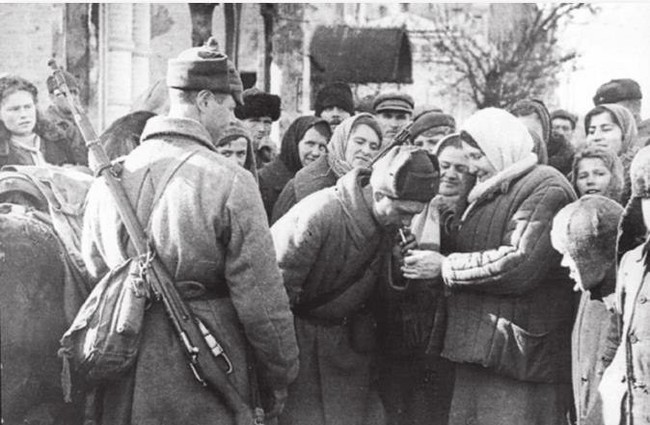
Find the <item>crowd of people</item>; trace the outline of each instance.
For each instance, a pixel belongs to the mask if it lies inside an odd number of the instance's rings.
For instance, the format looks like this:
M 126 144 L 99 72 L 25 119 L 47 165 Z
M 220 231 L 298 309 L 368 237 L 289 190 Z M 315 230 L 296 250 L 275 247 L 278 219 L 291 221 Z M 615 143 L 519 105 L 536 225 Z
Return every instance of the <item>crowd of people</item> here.
M 358 104 L 344 81 L 324 85 L 315 96 L 315 113 L 293 119 L 278 144 L 271 140 L 271 129 L 282 113 L 280 97 L 254 88 L 244 90 L 237 69 L 211 42 L 171 59 L 167 73 L 168 108 L 162 115 L 139 111 L 117 120 L 99 139 L 119 168 L 119 177 L 157 255 L 168 268 L 194 314 L 213 331 L 232 363 L 231 384 L 254 405 L 261 398 L 269 422 L 285 425 L 545 424 L 613 425 L 650 423 L 650 328 L 646 310 L 650 296 L 646 235 L 650 220 L 650 123 L 641 119 L 641 87 L 631 79 L 618 79 L 601 85 L 583 119 L 565 110 L 549 111 L 541 100 L 524 98 L 508 109 L 484 108 L 461 123 L 439 108 L 418 108 L 411 96 L 402 92 L 378 93 L 370 107 Z M 128 374 L 98 385 L 86 414 L 99 424 L 233 424 L 233 414 L 220 395 L 199 385 L 184 361 L 181 346 L 159 302 L 154 302 L 145 314 L 138 360 Z M 44 114 L 39 111 L 36 86 L 17 75 L 0 78 L 0 176 L 40 167 L 90 173 L 87 147 L 74 121 L 67 96 L 78 97 L 79 87 L 73 76 L 66 73 L 67 92 L 52 77 L 46 81 L 52 105 Z M 135 254 L 108 186 L 101 178 L 88 179 L 78 249 L 89 288 Z M 38 207 L 39 196 L 21 186 L 0 184 L 0 201 Z M 581 147 L 572 139 L 581 120 L 587 137 Z

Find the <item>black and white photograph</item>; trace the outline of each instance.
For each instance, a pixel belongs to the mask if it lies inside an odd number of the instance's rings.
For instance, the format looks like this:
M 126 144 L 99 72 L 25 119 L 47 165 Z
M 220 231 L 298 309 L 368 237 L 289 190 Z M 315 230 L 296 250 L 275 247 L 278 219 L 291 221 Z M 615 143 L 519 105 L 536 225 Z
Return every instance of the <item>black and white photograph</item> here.
M 311 3 L 65 3 L 0 3 L 0 424 L 15 425 L 650 425 L 650 99 L 650 2 L 530 3 L 353 2 Z

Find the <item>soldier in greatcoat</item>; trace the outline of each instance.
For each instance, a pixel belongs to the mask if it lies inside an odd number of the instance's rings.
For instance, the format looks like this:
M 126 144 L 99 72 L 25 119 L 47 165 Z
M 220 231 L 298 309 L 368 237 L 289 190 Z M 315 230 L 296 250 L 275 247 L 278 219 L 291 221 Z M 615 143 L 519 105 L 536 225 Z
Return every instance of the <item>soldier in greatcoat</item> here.
M 241 102 L 241 80 L 232 63 L 209 42 L 205 47 L 189 49 L 170 61 L 167 74 L 170 103 L 169 115 L 151 118 L 147 123 L 138 146 L 125 158 L 121 180 L 129 198 L 159 257 L 170 271 L 181 294 L 222 345 L 234 368 L 230 378 L 242 397 L 248 399 L 251 389 L 249 359 L 254 356 L 259 366 L 258 375 L 271 390 L 274 409 L 279 411 L 286 399 L 287 387 L 297 375 L 298 351 L 287 295 L 283 287 L 263 206 L 254 178 L 247 170 L 231 163 L 216 152 L 213 141 L 232 118 L 236 102 Z M 98 402 L 100 424 L 233 424 L 233 415 L 217 393 L 203 387 L 193 377 L 176 336 L 159 302 L 155 302 L 145 314 L 138 362 L 129 374 L 103 387 Z M 83 232 L 83 257 L 93 276 L 98 278 L 135 253 L 125 233 L 115 204 L 104 182 L 99 179 L 90 190 Z M 169 166 L 178 165 L 180 158 L 184 161 L 169 180 L 156 203 L 151 204 Z

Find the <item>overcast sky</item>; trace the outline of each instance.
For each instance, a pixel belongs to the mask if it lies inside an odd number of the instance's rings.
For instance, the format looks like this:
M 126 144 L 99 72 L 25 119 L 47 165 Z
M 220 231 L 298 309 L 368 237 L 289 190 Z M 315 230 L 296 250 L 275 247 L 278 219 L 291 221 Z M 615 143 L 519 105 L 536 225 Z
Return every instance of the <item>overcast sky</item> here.
M 642 3 L 599 3 L 600 13 L 594 17 L 580 17 L 566 29 L 566 36 L 562 42 L 574 47 L 583 54 L 576 63 L 578 69 L 565 77 L 559 91 L 560 105 L 582 116 L 593 106 L 592 98 L 599 85 L 614 78 L 633 78 L 640 84 L 644 95 L 643 110 L 643 118 L 650 118 L 650 4 Z

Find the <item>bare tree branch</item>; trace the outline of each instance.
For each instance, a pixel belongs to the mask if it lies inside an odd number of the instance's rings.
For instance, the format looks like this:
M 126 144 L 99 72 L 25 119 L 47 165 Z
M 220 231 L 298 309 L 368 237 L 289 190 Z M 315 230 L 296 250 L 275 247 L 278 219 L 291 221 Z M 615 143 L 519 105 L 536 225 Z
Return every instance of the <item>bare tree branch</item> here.
M 551 87 L 557 84 L 556 75 L 563 65 L 576 59 L 578 53 L 571 51 L 562 51 L 558 46 L 557 33 L 561 25 L 571 19 L 576 11 L 583 9 L 596 14 L 596 8 L 587 3 L 551 3 L 539 7 L 531 5 L 530 16 L 523 16 L 510 30 L 505 36 L 492 39 L 487 35 L 477 37 L 472 16 L 467 15 L 462 26 L 469 28 L 468 32 L 458 28 L 458 23 L 453 21 L 449 13 L 444 9 L 440 12 L 436 31 L 430 36 L 432 44 L 447 60 L 450 66 L 457 74 L 463 92 L 468 94 L 477 107 L 495 106 L 506 107 L 523 98 L 541 96 Z

